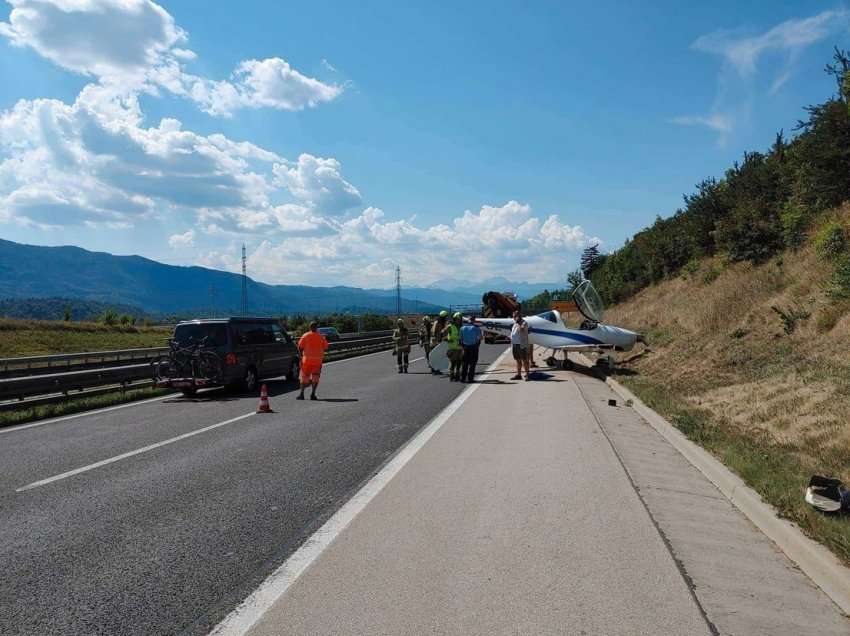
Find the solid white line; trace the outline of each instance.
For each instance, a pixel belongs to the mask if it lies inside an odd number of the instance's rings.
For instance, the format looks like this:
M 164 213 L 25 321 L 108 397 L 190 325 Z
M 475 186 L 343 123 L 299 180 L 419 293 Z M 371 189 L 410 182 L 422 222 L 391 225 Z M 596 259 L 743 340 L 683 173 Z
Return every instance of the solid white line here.
M 99 409 L 83 411 L 75 414 L 42 420 L 31 423 L 5 427 L 0 427 L 0 434 L 8 433 L 65 421 L 82 417 L 95 415 L 130 407 L 138 406 L 154 402 L 166 400 L 180 395 L 179 393 L 171 393 L 163 396 L 137 401 L 130 402 L 114 406 Z M 357 360 L 381 354 L 385 354 L 387 351 L 380 351 L 375 353 L 338 360 L 325 363 L 325 366 L 345 362 Z
M 174 393 L 162 396 L 139 401 L 128 402 L 123 404 L 94 410 L 84 411 L 71 415 L 43 420 L 32 423 L 0 428 L 0 434 L 23 430 L 87 416 L 95 415 L 130 407 L 164 400 L 180 394 Z
M 210 636 L 241 636 L 247 633 L 302 574 L 369 503 L 416 454 L 461 406 L 481 384 L 470 385 L 436 416 L 373 477 L 294 553 L 280 566 L 247 598 L 210 632 Z M 486 374 L 498 365 L 510 350 L 505 350 L 488 368 Z
M 223 426 L 228 425 L 255 415 L 254 411 L 222 422 L 199 429 L 156 443 L 78 468 L 73 470 L 31 483 L 15 490 L 17 492 L 23 492 L 80 474 L 161 447 Z

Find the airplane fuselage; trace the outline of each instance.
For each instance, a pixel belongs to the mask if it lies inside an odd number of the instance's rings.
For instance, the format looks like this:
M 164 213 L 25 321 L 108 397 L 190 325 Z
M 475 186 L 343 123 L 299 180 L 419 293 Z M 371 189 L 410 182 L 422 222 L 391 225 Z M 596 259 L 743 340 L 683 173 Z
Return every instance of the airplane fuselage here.
M 619 350 L 630 351 L 638 340 L 638 334 L 629 330 L 614 326 L 598 323 L 593 329 L 579 330 L 566 328 L 557 312 L 547 312 L 538 316 L 531 316 L 524 318 L 529 326 L 529 340 L 532 345 L 552 349 L 582 350 L 607 349 L 615 348 Z M 509 337 L 515 320 L 508 318 L 492 319 L 484 318 L 475 321 L 485 332 L 502 335 Z

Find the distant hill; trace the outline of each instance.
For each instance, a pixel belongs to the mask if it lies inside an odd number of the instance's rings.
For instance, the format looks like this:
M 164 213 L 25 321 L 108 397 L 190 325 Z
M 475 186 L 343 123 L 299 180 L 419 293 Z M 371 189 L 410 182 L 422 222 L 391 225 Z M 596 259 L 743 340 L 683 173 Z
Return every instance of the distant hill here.
M 241 294 L 241 275 L 205 268 L 166 265 L 140 256 L 117 256 L 70 246 L 56 247 L 35 246 L 0 240 L 0 298 L 20 300 L 35 298 L 70 298 L 97 302 L 116 308 L 127 305 L 151 314 L 210 315 L 212 304 L 210 290 L 214 289 L 216 314 L 238 314 Z M 394 313 L 396 306 L 395 292 L 369 291 L 352 287 L 316 287 L 296 285 L 270 285 L 248 279 L 249 313 L 262 314 L 323 313 L 338 312 L 362 313 L 367 312 Z M 419 311 L 432 313 L 441 309 L 441 305 L 404 296 L 401 309 L 405 312 Z
M 516 294 L 522 299 L 527 299 L 546 290 L 551 291 L 567 286 L 566 281 L 546 283 L 533 283 L 512 281 L 503 277 L 491 277 L 478 282 L 449 279 L 442 279 L 435 282 L 428 289 L 444 290 L 453 294 L 464 294 L 470 296 L 476 296 L 479 303 L 482 295 L 487 291 L 512 292 Z

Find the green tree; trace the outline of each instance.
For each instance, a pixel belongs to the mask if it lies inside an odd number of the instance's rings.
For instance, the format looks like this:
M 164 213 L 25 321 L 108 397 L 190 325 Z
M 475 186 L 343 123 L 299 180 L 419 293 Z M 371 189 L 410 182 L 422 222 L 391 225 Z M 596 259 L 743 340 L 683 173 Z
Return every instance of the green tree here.
M 598 268 L 604 258 L 604 257 L 599 250 L 599 244 L 597 243 L 585 248 L 582 253 L 580 264 L 580 269 L 585 278 L 590 278 L 594 270 Z

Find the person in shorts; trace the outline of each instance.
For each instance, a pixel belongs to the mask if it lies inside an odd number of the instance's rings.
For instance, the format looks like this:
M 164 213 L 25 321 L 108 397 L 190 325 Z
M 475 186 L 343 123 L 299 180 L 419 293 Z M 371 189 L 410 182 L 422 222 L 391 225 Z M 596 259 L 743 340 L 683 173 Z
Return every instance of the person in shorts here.
M 310 400 L 317 400 L 316 392 L 319 383 L 324 354 L 328 347 L 328 342 L 324 336 L 317 332 L 317 324 L 314 320 L 309 326 L 309 331 L 302 335 L 298 343 L 298 348 L 301 353 L 301 365 L 300 392 L 296 399 L 304 400 L 304 391 L 307 386 L 312 386 Z
M 524 379 L 529 381 L 529 331 L 528 324 L 524 319 L 519 311 L 514 311 L 514 324 L 511 331 L 511 339 L 512 355 L 516 363 L 516 374 L 511 379 L 518 380 L 523 379 L 522 373 L 524 369 L 525 374 Z

